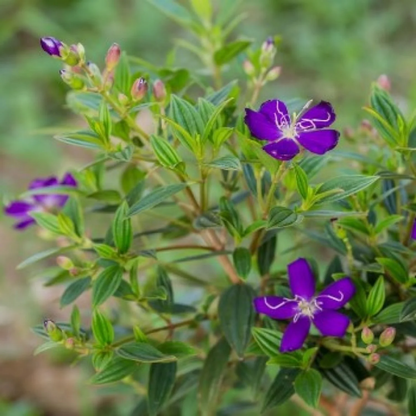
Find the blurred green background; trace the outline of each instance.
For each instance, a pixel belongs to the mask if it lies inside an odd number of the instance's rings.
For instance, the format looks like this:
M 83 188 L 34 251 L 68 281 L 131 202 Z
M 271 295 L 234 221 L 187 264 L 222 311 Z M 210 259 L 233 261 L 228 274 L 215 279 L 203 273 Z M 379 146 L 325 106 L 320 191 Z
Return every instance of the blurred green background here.
M 157 64 L 163 64 L 175 38 L 189 35 L 144 0 L 1 0 L 0 7 L 0 193 L 10 196 L 21 191 L 34 176 L 45 176 L 61 172 L 70 167 L 79 167 L 89 160 L 91 155 L 58 143 L 52 139 L 54 126 L 67 126 L 78 122 L 64 107 L 66 88 L 58 74 L 60 63 L 43 53 L 39 46 L 39 37 L 54 36 L 69 44 L 82 42 L 91 60 L 101 65 L 109 45 L 116 41 L 127 52 Z M 281 77 L 263 94 L 263 98 L 281 97 L 286 98 L 298 97 L 324 99 L 332 102 L 337 110 L 339 128 L 358 125 L 363 115 L 361 108 L 366 102 L 370 85 L 381 74 L 388 74 L 392 82 L 394 96 L 404 108 L 416 106 L 415 50 L 416 46 L 416 4 L 413 0 L 279 0 L 241 0 L 239 10 L 248 16 L 235 33 L 253 39 L 259 45 L 268 35 L 282 35 L 276 61 L 283 69 Z M 132 405 L 127 401 L 113 408 L 104 403 L 96 391 L 84 388 L 82 369 L 68 367 L 64 357 L 32 356 L 33 350 L 39 341 L 27 328 L 48 315 L 56 316 L 58 292 L 43 287 L 31 272 L 15 272 L 15 266 L 28 255 L 35 252 L 33 230 L 21 234 L 11 231 L 11 221 L 2 219 L 0 227 L 0 380 L 0 414 L 6 416 L 37 416 L 50 415 L 67 416 L 103 414 L 97 403 L 106 408 L 110 415 L 124 415 Z M 185 53 L 178 53 L 178 64 L 197 69 L 198 65 Z

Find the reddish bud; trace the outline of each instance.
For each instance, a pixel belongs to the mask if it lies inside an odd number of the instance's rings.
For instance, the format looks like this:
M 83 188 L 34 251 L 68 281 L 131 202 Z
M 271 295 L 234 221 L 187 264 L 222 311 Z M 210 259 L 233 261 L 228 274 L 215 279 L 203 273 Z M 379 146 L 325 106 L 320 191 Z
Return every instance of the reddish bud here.
M 393 327 L 388 327 L 382 332 L 379 338 L 379 342 L 380 346 L 385 347 L 391 345 L 395 338 L 396 334 L 396 329 Z
M 131 95 L 133 99 L 133 100 L 138 101 L 142 100 L 145 96 L 147 93 L 148 88 L 147 81 L 143 78 L 142 77 L 137 79 L 136 80 L 133 84 L 131 90 Z
M 369 355 L 368 360 L 371 364 L 375 365 L 375 364 L 379 363 L 380 359 L 380 355 L 376 353 L 373 353 Z
M 381 88 L 387 91 L 390 91 L 391 89 L 391 83 L 387 75 L 383 74 L 379 76 L 377 80 L 377 85 Z
M 111 71 L 116 67 L 118 63 L 120 58 L 121 52 L 119 45 L 117 43 L 113 43 L 111 47 L 110 47 L 108 51 L 105 59 L 107 71 Z
M 118 99 L 119 103 L 123 105 L 124 106 L 128 104 L 130 100 L 129 99 L 125 94 L 121 93 L 118 94 Z
M 248 60 L 245 60 L 243 63 L 243 69 L 246 74 L 251 77 L 255 75 L 255 68 L 253 64 Z
M 266 78 L 267 81 L 273 81 L 277 79 L 280 75 L 281 71 L 281 67 L 279 66 L 275 66 L 277 67 L 274 67 L 267 73 Z
M 58 256 L 56 260 L 57 263 L 59 267 L 63 268 L 61 269 L 69 270 L 74 267 L 73 263 L 70 258 L 63 256 Z
M 162 102 L 165 100 L 166 96 L 166 89 L 164 83 L 159 79 L 155 81 L 153 85 L 153 94 L 157 102 Z
M 374 338 L 374 334 L 369 327 L 364 327 L 361 333 L 361 338 L 365 344 L 371 344 Z
M 373 344 L 371 344 L 366 347 L 366 351 L 369 353 L 373 353 L 377 350 L 377 346 Z

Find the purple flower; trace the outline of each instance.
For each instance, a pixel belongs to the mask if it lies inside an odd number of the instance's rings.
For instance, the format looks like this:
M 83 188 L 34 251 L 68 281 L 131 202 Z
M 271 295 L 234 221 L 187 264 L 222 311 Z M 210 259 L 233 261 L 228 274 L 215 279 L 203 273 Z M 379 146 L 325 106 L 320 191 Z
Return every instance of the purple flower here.
M 292 319 L 283 336 L 280 348 L 281 352 L 293 351 L 301 348 L 309 332 L 312 323 L 324 336 L 343 337 L 350 322 L 348 317 L 336 311 L 345 305 L 355 293 L 355 288 L 350 277 L 343 278 L 331 284 L 315 297 L 315 281 L 311 268 L 305 259 L 300 258 L 288 265 L 289 284 L 294 297 L 293 299 L 276 296 L 269 296 L 257 297 L 254 301 L 254 306 L 258 313 L 264 314 L 274 319 Z
M 13 228 L 20 229 L 24 229 L 36 222 L 30 215 L 31 212 L 49 212 L 63 207 L 68 199 L 68 195 L 48 194 L 39 194 L 33 196 L 30 200 L 22 201 L 16 200 L 7 205 L 4 210 L 6 215 L 13 217 L 18 221 Z M 60 185 L 64 185 L 72 187 L 76 187 L 77 183 L 74 178 L 70 173 L 67 173 L 59 183 L 57 177 L 52 177 L 40 179 L 36 179 L 30 184 L 29 188 L 30 190 Z
M 61 57 L 61 55 L 60 48 L 64 45 L 60 41 L 53 37 L 44 37 L 40 39 L 40 44 L 43 50 L 47 53 L 52 56 Z
M 337 145 L 340 133 L 332 129 L 326 129 L 335 121 L 336 115 L 330 103 L 322 101 L 302 114 L 296 115 L 291 119 L 286 106 L 284 102 L 277 100 L 270 100 L 263 103 L 258 112 L 246 108 L 245 122 L 254 137 L 261 140 L 265 140 L 269 142 L 262 148 L 271 156 L 280 160 L 290 160 L 296 156 L 299 152 L 301 146 L 313 153 L 321 155 L 332 149 Z
M 413 225 L 411 233 L 411 238 L 416 240 L 416 219 L 413 224 Z

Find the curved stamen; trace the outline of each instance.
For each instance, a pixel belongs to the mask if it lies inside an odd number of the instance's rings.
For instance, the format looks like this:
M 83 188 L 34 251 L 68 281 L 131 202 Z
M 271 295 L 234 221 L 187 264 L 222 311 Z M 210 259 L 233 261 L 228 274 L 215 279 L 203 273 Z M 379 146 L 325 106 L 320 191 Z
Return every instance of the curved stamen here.
M 338 298 L 334 296 L 328 295 L 318 295 L 316 298 L 317 301 L 320 298 L 327 298 L 334 301 L 338 302 L 342 302 L 344 298 L 344 294 L 340 291 L 338 291 L 340 297 Z M 321 301 L 320 303 L 322 303 Z
M 288 128 L 286 127 L 290 126 L 290 120 L 287 120 L 287 115 L 283 113 L 282 112 L 279 108 L 279 102 L 276 103 L 276 107 L 275 122 L 276 124 L 279 129 Z M 280 116 L 281 122 L 281 124 L 278 119 L 278 115 Z
M 265 305 L 269 308 L 273 310 L 275 310 L 285 305 L 290 302 L 293 302 L 293 299 L 284 298 L 283 297 L 284 301 L 274 306 L 270 305 L 268 302 L 266 297 L 265 296 L 264 301 Z

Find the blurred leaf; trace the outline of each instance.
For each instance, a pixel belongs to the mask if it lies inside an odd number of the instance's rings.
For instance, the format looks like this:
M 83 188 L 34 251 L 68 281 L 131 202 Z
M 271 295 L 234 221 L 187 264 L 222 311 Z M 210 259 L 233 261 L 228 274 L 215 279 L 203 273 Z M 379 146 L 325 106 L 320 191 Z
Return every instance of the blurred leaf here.
M 170 355 L 166 355 L 162 353 L 157 349 L 151 345 L 147 343 L 141 342 L 136 342 L 132 343 L 126 344 L 119 348 L 116 352 L 119 356 L 125 359 L 145 363 L 160 363 L 167 362 L 176 361 L 176 357 Z
M 410 387 L 408 391 L 408 406 L 409 416 L 416 416 L 416 386 L 413 382 Z
M 377 314 L 382 308 L 384 304 L 385 298 L 385 288 L 384 279 L 381 275 L 377 280 L 373 287 L 372 287 L 368 296 L 367 303 L 367 313 L 369 317 Z
M 105 149 L 104 144 L 100 138 L 96 133 L 89 131 L 79 131 L 77 132 L 54 136 L 57 140 L 67 144 L 74 145 L 91 149 L 100 150 Z
M 186 188 L 188 185 L 184 183 L 178 183 L 157 188 L 148 194 L 143 197 L 131 207 L 127 213 L 127 216 L 130 217 L 139 213 L 145 211 L 158 205 L 162 202 L 179 192 Z
M 375 234 L 378 234 L 389 228 L 396 223 L 401 221 L 404 217 L 400 215 L 393 215 L 384 219 L 377 224 L 374 230 Z
M 247 248 L 243 247 L 238 247 L 234 250 L 233 255 L 233 259 L 234 265 L 239 276 L 246 279 L 250 272 L 251 268 L 251 254 L 249 250 Z
M 416 315 L 416 298 L 412 297 L 414 298 L 410 298 L 404 303 L 405 304 L 401 303 L 398 305 L 403 305 L 401 310 L 400 317 L 400 321 L 412 320 L 415 319 Z
M 255 313 L 252 303 L 255 296 L 255 292 L 250 286 L 243 284 L 236 284 L 231 286 L 222 293 L 219 300 L 218 313 L 220 325 L 224 335 L 229 343 L 235 350 L 238 356 L 242 358 L 251 336 L 251 329 L 254 323 Z
M 273 357 L 279 354 L 279 350 L 281 341 L 283 335 L 280 331 L 264 328 L 259 328 L 253 327 L 251 332 L 255 341 L 264 353 L 266 355 Z
M 376 365 L 376 367 L 384 371 L 402 378 L 412 379 L 416 379 L 416 369 L 411 367 L 392 357 L 388 355 L 382 355 L 379 362 Z
M 148 390 L 147 399 L 149 414 L 151 416 L 157 416 L 160 410 L 163 406 L 170 396 L 175 382 L 177 366 L 177 362 L 173 362 L 169 363 L 151 363 L 148 384 Z
M 245 41 L 241 40 L 239 41 L 235 41 L 227 44 L 220 49 L 215 52 L 214 56 L 214 60 L 217 65 L 221 66 L 227 63 L 246 49 L 251 45 L 251 41 Z
M 206 165 L 207 166 L 220 169 L 229 170 L 239 170 L 242 168 L 241 167 L 239 159 L 233 156 L 225 156 L 211 162 Z
M 291 368 L 295 368 L 302 367 L 302 356 L 298 353 L 297 352 L 291 353 L 280 353 L 276 352 L 274 356 L 273 356 L 268 360 L 266 364 L 269 365 L 277 365 L 281 367 Z
M 261 276 L 263 276 L 268 273 L 269 273 L 271 265 L 273 264 L 275 258 L 275 254 L 277 242 L 277 236 L 275 235 L 262 243 L 259 247 L 257 251 L 257 263 L 259 271 Z
M 409 275 L 408 277 L 408 272 L 404 268 L 399 262 L 393 259 L 389 258 L 376 258 L 376 261 L 383 266 L 384 270 L 390 275 L 398 282 L 402 284 L 404 284 L 408 281 Z
M 377 315 L 372 317 L 371 322 L 379 324 L 390 324 L 399 323 L 402 321 L 410 319 L 410 315 L 402 318 L 402 311 L 404 306 L 404 302 L 401 302 L 390 305 L 385 308 Z
M 322 387 L 322 378 L 321 374 L 317 371 L 312 368 L 297 375 L 294 384 L 296 393 L 310 406 L 316 409 L 318 405 Z
M 271 408 L 282 404 L 288 400 L 295 392 L 294 386 L 294 382 L 300 370 L 290 369 L 281 369 L 277 375 L 266 393 L 262 406 L 262 413 Z
M 308 178 L 306 174 L 302 168 L 299 165 L 295 164 L 294 165 L 296 179 L 297 189 L 303 200 L 306 200 L 308 196 L 308 187 L 309 189 L 308 182 Z
M 261 381 L 263 377 L 265 371 L 267 358 L 263 357 L 258 357 L 252 360 L 241 361 L 237 363 L 236 369 L 236 373 L 239 378 L 244 384 L 252 389 L 254 396 L 256 396 L 258 391 L 261 386 Z
M 128 376 L 132 374 L 139 366 L 134 362 L 120 358 L 121 357 L 115 357 L 99 372 L 92 377 L 89 382 L 92 384 L 103 384 L 115 382 L 119 381 Z
M 210 94 L 206 96 L 206 100 L 210 102 L 216 106 L 220 105 L 223 101 L 230 97 L 230 95 L 235 88 L 237 84 L 237 81 L 233 81 L 227 84 L 219 90 Z
M 269 229 L 274 228 L 281 228 L 288 227 L 296 223 L 298 219 L 298 215 L 292 210 L 284 207 L 277 206 L 273 207 L 269 213 L 267 228 Z
M 196 350 L 191 346 L 187 343 L 178 341 L 166 341 L 158 346 L 158 348 L 163 354 L 175 356 L 177 358 L 181 358 L 191 356 L 196 354 Z
M 205 361 L 200 375 L 199 386 L 199 402 L 202 416 L 209 416 L 212 412 L 216 408 L 219 394 L 221 390 L 221 384 L 224 372 L 225 372 L 231 351 L 229 344 L 224 338 L 221 338 L 215 346 L 211 348 Z
M 98 277 L 93 283 L 92 299 L 93 307 L 96 307 L 100 305 L 111 296 L 113 295 L 120 285 L 123 275 L 123 269 L 118 265 L 113 265 L 115 266 L 110 266 L 103 270 Z
M 114 217 L 112 224 L 112 230 L 114 241 L 119 253 L 123 254 L 127 253 L 131 245 L 132 239 L 132 228 L 131 219 L 127 217 L 127 213 L 129 208 L 126 202 L 123 202 L 117 210 Z
M 115 70 L 114 83 L 114 87 L 121 93 L 125 94 L 126 96 L 130 96 L 130 90 L 132 82 L 130 72 L 128 59 L 126 53 L 122 51 L 119 61 Z
M 30 212 L 30 214 L 34 219 L 38 225 L 47 230 L 59 235 L 61 232 L 59 225 L 57 216 L 49 213 L 43 212 Z
M 47 258 L 61 254 L 65 253 L 65 252 L 73 250 L 76 246 L 72 245 L 70 246 L 50 249 L 36 254 L 32 256 L 20 263 L 17 267 L 18 271 L 41 260 L 47 259 Z
M 91 281 L 91 277 L 87 277 L 83 278 L 78 278 L 66 288 L 60 300 L 61 307 L 63 307 L 70 304 L 74 301 L 84 292 L 90 287 Z

